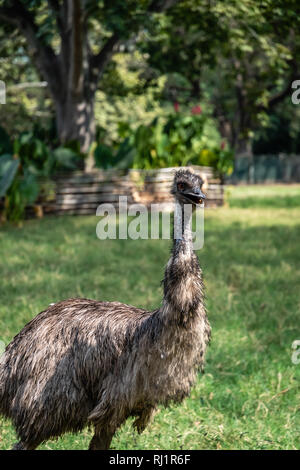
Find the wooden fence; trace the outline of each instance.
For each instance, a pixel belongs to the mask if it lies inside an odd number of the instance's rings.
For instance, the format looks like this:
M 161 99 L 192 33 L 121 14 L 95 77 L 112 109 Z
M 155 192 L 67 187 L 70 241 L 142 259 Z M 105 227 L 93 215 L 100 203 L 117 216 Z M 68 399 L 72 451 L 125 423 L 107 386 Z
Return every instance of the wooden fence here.
M 163 210 L 170 211 L 173 207 L 173 199 L 170 193 L 170 189 L 176 168 L 166 168 L 158 170 L 130 170 L 122 171 L 110 170 L 102 171 L 100 170 L 89 173 L 77 172 L 67 175 L 59 175 L 56 180 L 56 200 L 53 208 L 56 214 L 95 214 L 98 205 L 105 203 L 111 203 L 118 208 L 119 196 L 126 196 L 127 200 L 128 206 L 135 203 L 141 203 L 149 206 L 153 203 L 160 203 Z M 195 167 L 194 165 L 193 169 L 196 173 L 201 175 L 205 181 L 203 189 L 207 196 L 206 207 L 214 207 L 223 205 L 223 187 L 218 179 L 214 177 L 212 168 L 206 167 Z

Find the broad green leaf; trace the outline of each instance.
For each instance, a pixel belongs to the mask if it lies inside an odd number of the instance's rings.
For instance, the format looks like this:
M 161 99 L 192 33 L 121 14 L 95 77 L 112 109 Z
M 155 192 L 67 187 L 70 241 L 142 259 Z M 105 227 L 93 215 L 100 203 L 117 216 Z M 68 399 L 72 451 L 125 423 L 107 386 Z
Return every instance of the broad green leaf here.
M 0 157 L 0 197 L 4 196 L 11 185 L 17 172 L 19 164 L 19 160 L 18 159 L 14 159 L 9 155 L 4 155 Z

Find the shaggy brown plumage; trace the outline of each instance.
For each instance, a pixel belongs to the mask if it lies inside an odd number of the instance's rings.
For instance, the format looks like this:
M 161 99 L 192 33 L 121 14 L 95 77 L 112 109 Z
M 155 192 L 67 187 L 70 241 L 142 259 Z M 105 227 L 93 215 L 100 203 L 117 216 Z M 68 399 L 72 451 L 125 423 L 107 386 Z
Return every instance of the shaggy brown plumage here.
M 197 257 L 192 250 L 190 219 L 186 222 L 182 216 L 183 205 L 188 202 L 195 204 L 205 197 L 201 192 L 202 179 L 189 172 L 181 170 L 176 173 L 172 190 L 176 200 L 175 223 L 183 229 L 182 236 L 175 238 L 172 253 L 165 271 L 164 284 L 164 299 L 160 308 L 152 312 L 117 302 L 104 302 L 79 298 L 65 300 L 50 306 L 26 325 L 7 347 L 0 363 L 0 413 L 12 420 L 20 440 L 14 449 L 34 449 L 42 442 L 68 431 L 79 431 L 88 424 L 94 424 L 95 433 L 89 449 L 107 449 L 116 430 L 130 416 L 136 416 L 134 424 L 140 433 L 145 428 L 157 404 L 167 405 L 171 401 L 179 402 L 188 395 L 199 367 L 203 365 L 205 352 L 210 336 L 210 328 L 204 307 L 202 276 Z

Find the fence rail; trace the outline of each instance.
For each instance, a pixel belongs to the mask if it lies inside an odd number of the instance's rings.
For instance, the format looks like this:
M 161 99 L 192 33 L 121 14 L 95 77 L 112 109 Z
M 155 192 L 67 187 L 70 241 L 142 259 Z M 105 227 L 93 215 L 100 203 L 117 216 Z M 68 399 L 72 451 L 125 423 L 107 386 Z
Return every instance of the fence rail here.
M 95 214 L 98 205 L 104 203 L 111 203 L 118 209 L 119 196 L 127 196 L 128 205 L 135 203 L 141 203 L 148 206 L 153 203 L 158 203 L 163 204 L 163 209 L 170 212 L 173 208 L 173 199 L 170 193 L 170 189 L 174 174 L 177 168 L 167 168 L 158 170 L 100 170 L 89 173 L 77 172 L 71 174 L 61 174 L 56 178 L 55 185 L 55 200 L 49 206 L 49 201 L 46 207 L 46 212 L 51 211 L 59 215 L 66 214 L 74 215 L 87 214 Z M 218 179 L 214 177 L 213 170 L 208 167 L 202 167 L 194 166 L 192 169 L 204 179 L 204 191 L 207 196 L 206 207 L 214 207 L 223 205 L 224 194 L 223 186 Z

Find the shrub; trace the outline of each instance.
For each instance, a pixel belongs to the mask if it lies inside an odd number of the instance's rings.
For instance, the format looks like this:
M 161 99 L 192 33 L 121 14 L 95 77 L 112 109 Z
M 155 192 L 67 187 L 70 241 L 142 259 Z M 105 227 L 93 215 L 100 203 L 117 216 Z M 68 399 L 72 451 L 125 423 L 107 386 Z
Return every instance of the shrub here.
M 1 143 L 0 150 L 0 198 L 4 198 L 2 214 L 2 219 L 17 221 L 21 220 L 24 216 L 26 206 L 35 202 L 39 194 L 40 187 L 39 182 L 39 176 L 49 177 L 57 171 L 61 169 L 73 169 L 77 167 L 81 157 L 72 148 L 58 147 L 53 150 L 33 132 L 24 133 L 12 142 L 9 138 L 4 129 L 0 128 Z
M 184 166 L 190 164 L 206 166 L 212 166 L 218 175 L 222 177 L 232 171 L 233 165 L 233 154 L 224 141 L 222 142 L 214 121 L 211 117 L 203 113 L 200 106 L 194 106 L 189 114 L 180 112 L 178 103 L 175 103 L 174 108 L 175 112 L 164 118 L 156 118 L 148 125 L 143 124 L 133 131 L 125 123 L 121 123 L 119 127 L 122 131 L 122 137 L 126 137 L 119 149 L 114 151 L 109 147 L 102 144 L 98 144 L 95 151 L 95 157 L 96 165 L 101 168 L 116 167 L 130 167 L 144 169 L 151 169 L 176 166 Z

